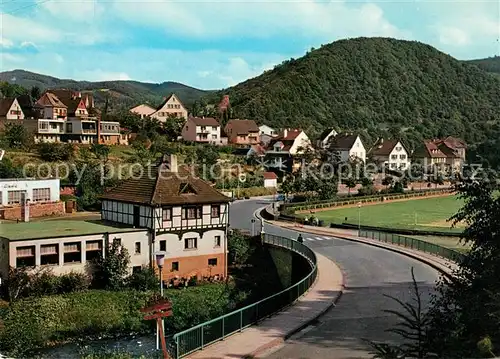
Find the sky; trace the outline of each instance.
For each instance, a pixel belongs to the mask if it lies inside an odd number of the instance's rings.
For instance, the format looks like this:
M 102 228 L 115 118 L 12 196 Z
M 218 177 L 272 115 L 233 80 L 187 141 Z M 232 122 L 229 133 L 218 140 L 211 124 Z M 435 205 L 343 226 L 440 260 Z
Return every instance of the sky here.
M 381 36 L 425 42 L 459 59 L 482 58 L 500 54 L 500 1 L 454 0 L 373 1 L 263 0 L 209 0 L 0 0 L 0 71 L 22 69 L 62 78 L 93 81 L 116 80 L 133 80 L 160 83 L 164 81 L 175 81 L 203 89 L 216 89 L 228 87 L 255 76 L 291 57 L 298 58 L 312 48 L 344 38 Z

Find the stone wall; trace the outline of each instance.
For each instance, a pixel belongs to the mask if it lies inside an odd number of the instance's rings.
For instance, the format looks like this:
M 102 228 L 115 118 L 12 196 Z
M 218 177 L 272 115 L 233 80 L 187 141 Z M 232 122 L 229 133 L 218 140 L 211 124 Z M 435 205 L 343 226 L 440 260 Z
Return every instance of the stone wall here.
M 63 215 L 65 212 L 65 206 L 64 202 L 55 202 L 49 203 L 31 204 L 29 209 L 30 213 L 30 218 L 34 218 L 46 216 L 59 215 Z M 0 219 L 11 220 L 22 220 L 21 210 L 21 206 L 14 206 L 12 207 L 8 207 L 0 208 Z

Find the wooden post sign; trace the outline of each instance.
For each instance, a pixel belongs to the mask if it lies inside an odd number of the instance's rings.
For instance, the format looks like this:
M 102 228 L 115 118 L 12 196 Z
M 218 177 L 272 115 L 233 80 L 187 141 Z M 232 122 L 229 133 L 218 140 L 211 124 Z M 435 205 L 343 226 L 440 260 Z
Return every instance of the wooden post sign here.
M 156 320 L 157 324 L 157 328 L 159 328 L 160 335 L 164 359 L 168 359 L 169 357 L 167 349 L 165 335 L 163 331 L 162 319 L 173 315 L 172 307 L 172 303 L 167 300 L 160 300 L 160 301 L 148 307 L 141 309 L 141 313 L 148 313 L 144 315 L 144 320 Z

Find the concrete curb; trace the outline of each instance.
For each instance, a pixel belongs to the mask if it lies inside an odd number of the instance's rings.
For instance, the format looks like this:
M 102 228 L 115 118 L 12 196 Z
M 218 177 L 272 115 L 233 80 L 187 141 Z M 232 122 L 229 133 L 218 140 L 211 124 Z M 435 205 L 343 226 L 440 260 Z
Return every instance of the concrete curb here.
M 452 276 L 451 275 L 451 268 L 444 269 L 445 265 L 443 264 L 438 264 L 434 261 L 430 259 L 421 256 L 416 253 L 411 253 L 408 248 L 396 246 L 395 245 L 383 242 L 379 243 L 372 242 L 367 238 L 366 240 L 349 237 L 346 237 L 342 235 L 337 235 L 327 231 L 315 230 L 323 235 L 326 235 L 358 243 L 369 245 L 401 254 L 419 261 L 428 265 L 442 274 L 448 277 Z M 315 233 L 299 227 L 292 230 L 305 233 Z M 278 224 L 279 228 L 290 229 L 289 227 Z M 442 259 L 441 257 L 433 256 L 437 259 Z M 273 226 L 273 223 L 267 223 Z
M 290 331 L 283 336 L 263 345 L 247 355 L 242 357 L 244 359 L 254 359 L 260 358 L 260 355 L 264 353 L 273 348 L 282 344 L 292 336 L 298 333 L 317 320 L 336 305 L 341 298 L 345 289 L 346 285 L 346 279 L 345 274 L 342 270 L 338 264 L 330 260 L 339 270 L 341 274 L 341 280 L 339 292 L 330 304 L 319 313 L 312 318 L 309 319 L 296 328 Z M 318 269 L 318 279 L 321 274 Z M 317 283 L 315 282 L 311 288 Z

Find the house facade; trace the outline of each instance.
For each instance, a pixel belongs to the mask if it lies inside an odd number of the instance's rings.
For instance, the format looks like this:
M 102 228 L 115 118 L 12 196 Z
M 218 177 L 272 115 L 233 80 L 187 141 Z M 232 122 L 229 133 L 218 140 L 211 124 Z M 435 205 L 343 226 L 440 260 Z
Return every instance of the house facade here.
M 322 132 L 317 143 L 317 147 L 320 148 L 324 149 L 328 147 L 332 139 L 338 134 L 336 130 L 332 128 L 328 128 Z
M 260 137 L 259 136 L 260 132 L 259 128 L 256 123 L 252 120 L 246 120 L 234 119 L 227 122 L 224 131 L 228 138 L 228 142 L 234 145 L 243 147 L 247 147 L 261 143 L 260 142 Z
M 312 149 L 311 142 L 305 132 L 299 129 L 290 129 L 288 128 L 283 130 L 281 134 L 270 142 L 267 147 L 265 153 L 265 164 L 268 169 L 277 170 L 285 172 L 292 172 L 298 169 L 301 164 L 293 158 L 298 154 L 303 153 L 307 148 Z
M 348 134 L 340 134 L 336 136 L 330 140 L 329 149 L 332 151 L 337 153 L 341 162 L 347 162 L 353 160 L 358 160 L 364 163 L 366 162 L 366 150 L 359 135 L 350 133 Z
M 175 94 L 171 94 L 170 96 L 165 98 L 162 104 L 151 114 L 149 116 L 156 119 L 161 122 L 165 122 L 171 117 L 175 117 L 187 119 L 188 115 L 188 111 L 187 110 L 179 99 Z
M 3 99 L 0 99 L 0 132 L 3 132 L 7 124 L 21 124 L 25 117 L 24 113 L 17 99 L 18 98 L 7 98 Z
M 60 201 L 60 179 L 47 179 L 43 180 L 33 179 L 0 179 L 0 219 L 11 220 L 23 220 L 32 217 L 39 217 L 56 214 L 64 214 L 64 203 Z
M 102 219 L 138 228 L 148 228 L 152 233 L 151 256 L 157 252 L 165 253 L 165 264 L 163 268 L 163 276 L 168 280 L 179 277 L 197 276 L 201 277 L 214 276 L 223 277 L 227 276 L 226 267 L 227 242 L 226 238 L 229 210 L 229 199 L 206 182 L 190 174 L 186 168 L 178 166 L 176 155 L 165 156 L 163 164 L 152 169 L 152 176 L 127 181 L 119 188 L 104 195 L 102 199 Z
M 389 169 L 394 170 L 405 170 L 409 168 L 411 163 L 410 158 L 409 152 L 402 142 L 398 140 L 385 140 L 381 137 L 369 151 L 369 156 L 371 156 L 375 162 Z
M 61 142 L 61 138 L 65 131 L 65 127 L 67 116 L 67 106 L 55 95 L 49 92 L 45 92 L 35 104 L 35 109 L 38 113 L 36 118 L 32 121 L 26 122 L 27 127 L 30 127 L 34 132 L 34 138 L 35 142 Z
M 425 140 L 415 151 L 413 155 L 414 161 L 420 164 L 425 168 L 436 167 L 444 171 L 444 170 L 454 172 L 460 171 L 465 162 L 467 145 L 462 140 L 452 137 L 448 137 L 444 139 Z
M 221 136 L 221 126 L 215 118 L 195 117 L 189 117 L 183 127 L 182 132 L 182 138 L 186 141 L 219 145 L 223 144 Z
M 277 188 L 277 175 L 273 172 L 264 172 L 263 175 L 264 183 L 264 187 L 267 188 Z
M 139 115 L 141 119 L 143 119 L 151 115 L 156 112 L 156 109 L 146 104 L 141 104 L 129 110 L 129 112 Z

